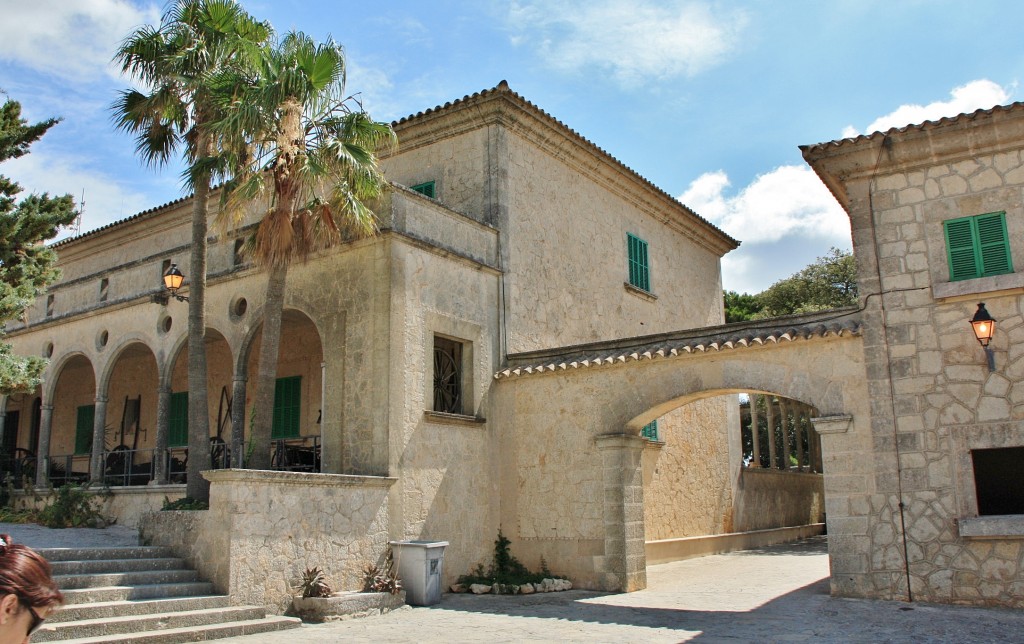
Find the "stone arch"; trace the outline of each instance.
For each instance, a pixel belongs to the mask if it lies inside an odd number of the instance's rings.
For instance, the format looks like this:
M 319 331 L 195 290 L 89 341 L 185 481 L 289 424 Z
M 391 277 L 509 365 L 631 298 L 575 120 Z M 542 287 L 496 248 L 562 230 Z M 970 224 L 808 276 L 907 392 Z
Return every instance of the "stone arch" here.
M 294 438 L 303 442 L 303 446 L 320 450 L 319 426 L 324 412 L 323 387 L 324 371 L 322 367 L 324 359 L 322 333 L 316 320 L 303 309 L 286 306 L 282 314 L 282 330 L 276 378 L 298 379 L 298 429 L 291 432 Z M 235 367 L 236 381 L 235 397 L 245 396 L 246 403 L 243 408 L 234 407 L 233 432 L 234 444 L 241 446 L 248 429 L 245 416 L 254 401 L 258 364 L 258 349 L 260 345 L 263 326 L 261 309 L 258 323 L 246 334 L 239 351 Z
M 118 344 L 112 349 L 105 362 L 99 366 L 98 391 L 103 392 L 108 390 L 111 378 L 117 364 L 127 354 L 138 353 L 143 347 L 153 359 L 157 375 L 161 372 L 163 368 L 159 357 L 149 344 L 147 338 L 138 333 L 129 333 L 122 337 Z
M 89 363 L 92 368 L 92 376 L 95 382 L 99 377 L 92 359 L 86 352 L 79 350 L 72 350 L 62 354 L 59 358 L 51 359 L 44 377 L 42 387 L 42 393 L 43 405 L 52 404 L 55 389 L 61 373 L 68 364 L 77 359 L 82 359 Z

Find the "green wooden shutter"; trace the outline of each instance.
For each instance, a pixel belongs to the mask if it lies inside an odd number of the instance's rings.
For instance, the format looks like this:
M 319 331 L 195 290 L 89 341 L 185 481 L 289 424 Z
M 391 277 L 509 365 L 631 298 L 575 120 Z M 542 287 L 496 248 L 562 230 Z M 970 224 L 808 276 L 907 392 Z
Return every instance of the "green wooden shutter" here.
M 658 441 L 658 422 L 657 419 L 644 426 L 641 430 L 641 435 L 642 437 L 652 441 Z
M 272 439 L 299 437 L 300 430 L 301 376 L 281 378 L 276 380 L 272 430 Z
M 77 407 L 77 415 L 75 439 L 75 454 L 91 454 L 94 425 L 95 413 L 95 405 L 87 405 Z
M 431 181 L 411 186 L 410 189 L 431 198 L 435 197 L 435 181 Z
M 963 218 L 944 222 L 947 250 L 951 281 L 974 278 L 979 276 L 979 270 L 975 247 L 975 240 L 971 218 Z
M 950 271 L 950 280 L 954 281 L 1008 273 L 1013 272 L 1004 212 L 998 212 L 951 220 L 944 222 L 948 260 Z
M 980 253 L 981 274 L 985 276 L 1003 274 L 1012 272 L 1008 237 L 1006 231 L 1004 213 L 998 212 L 975 217 Z
M 632 234 L 627 233 L 627 243 L 629 274 L 629 283 L 633 286 L 649 292 L 650 286 L 648 256 L 648 246 L 647 242 Z
M 168 447 L 184 447 L 188 445 L 188 392 L 172 393 L 170 399 L 168 438 Z

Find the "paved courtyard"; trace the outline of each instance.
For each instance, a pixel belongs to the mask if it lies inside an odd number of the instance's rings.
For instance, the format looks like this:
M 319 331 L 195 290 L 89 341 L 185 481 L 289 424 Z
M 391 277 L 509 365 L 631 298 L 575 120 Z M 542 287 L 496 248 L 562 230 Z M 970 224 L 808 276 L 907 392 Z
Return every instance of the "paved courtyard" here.
M 580 591 L 524 596 L 479 596 L 446 594 L 439 605 L 427 608 L 407 608 L 381 616 L 320 625 L 306 625 L 300 630 L 267 635 L 234 638 L 226 641 L 295 644 L 302 642 L 568 642 L 607 643 L 744 642 L 1001 642 L 1024 642 L 1024 611 L 836 599 L 829 597 L 826 543 L 823 537 L 792 544 L 652 566 L 648 568 L 648 589 L 631 594 L 608 594 Z
M 523 596 L 481 596 L 445 594 L 440 605 L 426 608 L 406 608 L 385 615 L 318 625 L 304 625 L 301 629 L 221 640 L 225 642 L 283 644 L 342 642 L 478 642 L 492 644 L 508 642 L 666 643 L 685 642 L 883 642 L 917 644 L 928 642 L 971 643 L 1024 643 L 1024 611 L 830 598 L 828 591 L 828 561 L 824 536 L 794 543 L 648 567 L 648 589 L 631 594 L 608 594 L 575 590 L 569 592 Z M 103 530 L 48 530 L 34 526 L 0 525 L 0 532 L 10 532 L 16 541 L 39 547 L 56 547 L 133 544 L 138 536 L 126 527 Z

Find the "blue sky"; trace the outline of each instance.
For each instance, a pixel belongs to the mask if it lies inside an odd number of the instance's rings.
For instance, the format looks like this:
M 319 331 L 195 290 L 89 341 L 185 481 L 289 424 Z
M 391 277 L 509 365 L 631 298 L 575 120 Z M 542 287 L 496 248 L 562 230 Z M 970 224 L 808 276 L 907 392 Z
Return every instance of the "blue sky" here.
M 379 120 L 393 120 L 507 81 L 515 90 L 744 243 L 722 260 L 725 288 L 755 293 L 795 272 L 834 246 L 850 249 L 849 223 L 841 209 L 803 162 L 797 146 L 912 124 L 1019 100 L 1024 58 L 1020 35 L 1024 4 L 992 1 L 856 0 L 657 0 L 389 1 L 242 1 L 254 16 L 270 21 L 280 33 L 295 28 L 322 39 L 329 35 L 347 47 L 350 91 L 361 93 L 366 108 Z M 0 170 L 34 192 L 85 194 L 82 232 L 181 197 L 180 168 L 148 169 L 135 158 L 133 141 L 112 127 L 107 107 L 127 84 L 108 63 L 118 42 L 139 24 L 157 22 L 164 4 L 124 0 L 0 0 L 0 87 L 22 104 L 27 119 L 64 118 L 26 157 L 3 164 Z

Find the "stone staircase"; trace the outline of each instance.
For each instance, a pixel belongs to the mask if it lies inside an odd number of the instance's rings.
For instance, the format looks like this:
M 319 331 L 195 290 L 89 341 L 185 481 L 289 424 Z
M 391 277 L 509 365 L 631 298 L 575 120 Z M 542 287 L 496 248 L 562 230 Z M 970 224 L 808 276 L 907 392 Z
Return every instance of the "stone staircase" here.
M 228 596 L 214 594 L 212 583 L 200 580 L 196 571 L 187 568 L 184 560 L 174 557 L 169 548 L 137 546 L 139 547 L 37 549 L 53 566 L 54 577 L 65 596 L 66 604 L 47 619 L 42 628 L 33 635 L 32 642 L 61 641 L 67 643 L 118 642 L 174 643 L 208 640 L 294 628 L 302 623 L 296 618 L 268 615 L 263 607 L 229 605 Z

